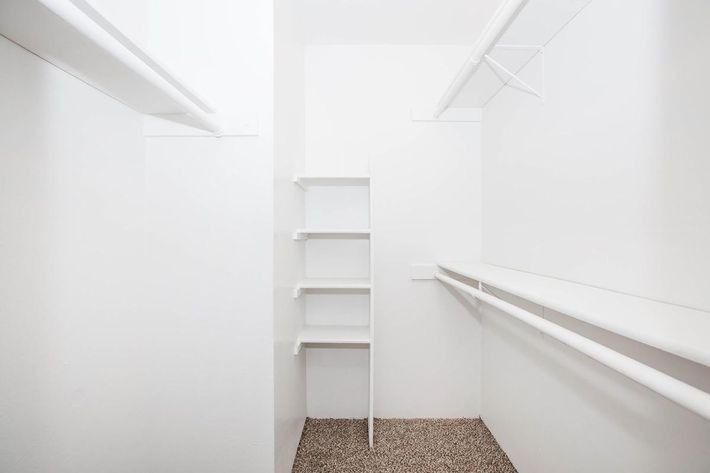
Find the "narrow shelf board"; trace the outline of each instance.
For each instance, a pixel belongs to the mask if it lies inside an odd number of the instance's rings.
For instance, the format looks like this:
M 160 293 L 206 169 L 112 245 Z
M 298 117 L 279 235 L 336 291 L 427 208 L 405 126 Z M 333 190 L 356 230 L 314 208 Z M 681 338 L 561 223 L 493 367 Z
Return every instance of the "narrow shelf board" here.
M 310 187 L 321 186 L 369 186 L 370 182 L 370 176 L 327 176 L 305 175 L 296 175 L 293 182 L 305 190 Z
M 161 116 L 213 132 L 220 128 L 209 114 L 211 107 L 173 74 L 132 41 L 115 26 L 84 0 L 3 0 L 0 4 L 0 33 L 48 62 L 139 112 Z
M 437 264 L 444 270 L 481 282 L 555 311 L 609 331 L 706 366 L 710 366 L 710 312 L 689 308 L 585 285 L 482 263 L 458 262 Z
M 314 344 L 325 345 L 370 345 L 370 330 L 368 326 L 304 326 L 298 335 L 294 349 L 294 354 L 298 355 L 304 345 Z
M 294 290 L 294 298 L 299 298 L 303 291 L 312 290 L 370 290 L 372 286 L 370 279 L 366 278 L 309 278 L 298 282 Z
M 295 231 L 293 236 L 294 240 L 304 240 L 312 237 L 329 238 L 340 238 L 363 239 L 368 239 L 371 233 L 369 229 L 299 229 Z

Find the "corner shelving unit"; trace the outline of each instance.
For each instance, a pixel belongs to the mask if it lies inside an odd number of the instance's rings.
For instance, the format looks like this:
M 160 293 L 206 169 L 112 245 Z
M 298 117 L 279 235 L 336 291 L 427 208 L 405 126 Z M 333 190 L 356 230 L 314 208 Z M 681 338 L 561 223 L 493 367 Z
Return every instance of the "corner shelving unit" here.
M 465 62 L 446 90 L 434 111 L 434 117 L 438 119 L 447 109 L 482 108 L 506 85 L 514 87 L 525 92 L 544 99 L 544 61 L 540 62 L 540 84 L 531 85 L 517 75 L 537 56 L 544 57 L 544 48 L 567 24 L 589 4 L 592 0 L 506 0 L 500 6 L 478 39 Z
M 341 292 L 366 291 L 369 295 L 369 317 L 367 326 L 359 325 L 305 325 L 295 340 L 294 354 L 298 355 L 304 347 L 350 347 L 357 346 L 369 348 L 368 434 L 368 445 L 372 448 L 374 436 L 374 285 L 374 237 L 372 229 L 373 213 L 373 190 L 372 181 L 369 176 L 350 176 L 300 175 L 294 177 L 294 183 L 306 191 L 315 186 L 337 187 L 350 186 L 368 186 L 369 228 L 353 229 L 299 229 L 294 231 L 293 240 L 322 239 L 369 239 L 369 278 L 329 278 L 305 279 L 296 283 L 294 290 L 294 298 L 300 297 L 304 292 L 315 291 Z
M 212 108 L 178 78 L 163 67 L 84 0 L 3 0 L 0 4 L 0 34 L 61 69 L 140 113 L 156 116 L 216 134 L 221 134 L 221 125 L 211 116 Z

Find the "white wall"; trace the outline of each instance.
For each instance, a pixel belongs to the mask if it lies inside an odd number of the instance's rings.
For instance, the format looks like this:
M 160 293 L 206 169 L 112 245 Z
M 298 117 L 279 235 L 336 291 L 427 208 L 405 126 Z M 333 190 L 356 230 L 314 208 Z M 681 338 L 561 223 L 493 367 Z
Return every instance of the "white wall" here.
M 152 395 L 144 389 L 150 376 L 143 362 L 153 350 L 145 332 L 146 307 L 141 304 L 141 259 L 143 218 L 143 145 L 140 116 L 7 40 L 0 37 L 0 131 L 0 420 L 0 472 L 69 473 L 144 471 L 150 450 L 143 436 L 147 403 Z
M 479 412 L 479 326 L 475 316 L 465 310 L 443 287 L 409 280 L 409 263 L 479 257 L 480 188 L 474 184 L 480 180 L 478 124 L 412 123 L 409 110 L 414 106 L 435 103 L 467 49 L 453 46 L 308 46 L 306 50 L 306 166 L 308 173 L 367 174 L 369 161 L 375 182 L 374 201 L 376 321 L 375 336 L 375 415 L 379 417 L 442 417 L 477 416 Z M 308 415 L 313 416 L 344 416 L 365 417 L 367 413 L 367 350 L 310 350 L 308 357 Z M 325 270 L 309 246 L 307 273 Z M 343 311 L 358 311 L 354 295 L 352 301 L 341 301 Z
M 198 3 L 188 0 L 150 0 L 147 4 L 146 45 L 162 62 L 202 95 L 222 114 L 259 114 L 260 137 L 219 138 L 153 138 L 147 139 L 146 176 L 150 255 L 148 274 L 150 279 L 149 293 L 159 355 L 151 367 L 154 374 L 150 388 L 155 394 L 155 403 L 151 406 L 156 440 L 152 454 L 156 470 L 222 472 L 230 471 L 271 472 L 274 467 L 274 386 L 273 261 L 274 176 L 272 125 L 273 107 L 273 5 L 269 2 L 207 0 Z
M 280 473 L 290 473 L 306 415 L 306 375 L 305 356 L 293 356 L 295 339 L 304 321 L 304 298 L 295 300 L 292 296 L 293 287 L 304 275 L 304 247 L 292 240 L 293 229 L 304 227 L 304 193 L 293 181 L 293 175 L 303 172 L 305 144 L 304 50 L 298 18 L 297 3 L 290 0 L 279 0 L 274 3 L 274 39 L 274 295 L 274 340 L 275 444 L 275 472 Z
M 710 61 L 693 52 L 710 46 L 705 20 L 710 14 L 710 4 L 701 0 L 663 0 L 619 2 L 595 0 L 546 48 L 545 102 L 508 88 L 484 110 L 484 257 L 488 262 L 702 309 L 710 310 L 710 285 L 705 274 L 710 261 L 710 189 L 706 183 L 710 168 L 706 150 L 710 97 L 705 90 L 710 71 Z M 540 73 L 532 66 L 524 74 L 531 78 Z
M 209 0 L 205 2 L 153 0 L 139 3 L 96 2 L 96 6 L 122 26 L 195 89 L 207 97 L 220 112 L 259 113 L 261 136 L 246 138 L 141 138 L 142 117 L 18 48 L 3 42 L 2 101 L 1 179 L 2 251 L 2 309 L 0 470 L 16 472 L 179 472 L 274 471 L 273 181 L 273 14 L 270 2 Z
M 704 147 L 710 101 L 706 86 L 710 62 L 696 52 L 710 45 L 705 20 L 710 12 L 708 2 L 663 0 L 619 2 L 595 0 L 556 37 L 545 50 L 545 102 L 508 88 L 493 99 L 483 114 L 483 257 L 486 262 L 703 309 L 710 308 L 706 269 L 710 261 L 710 195 L 705 180 L 710 170 Z M 488 308 L 484 319 L 482 416 L 520 472 L 706 472 L 710 467 L 710 423 L 584 357 L 508 319 L 505 315 Z M 673 375 L 709 390 L 710 370 L 548 312 L 544 314 Z M 539 73 L 533 63 L 522 74 L 532 81 Z

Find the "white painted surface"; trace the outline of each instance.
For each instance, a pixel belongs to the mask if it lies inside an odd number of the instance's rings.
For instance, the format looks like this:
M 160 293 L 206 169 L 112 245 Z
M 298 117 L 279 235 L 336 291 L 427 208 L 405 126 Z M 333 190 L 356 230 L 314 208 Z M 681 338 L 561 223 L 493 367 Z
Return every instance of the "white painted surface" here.
M 150 138 L 146 140 L 146 197 L 147 227 L 145 263 L 146 296 L 150 317 L 146 320 L 152 356 L 144 363 L 150 377 L 146 386 L 149 427 L 144 437 L 150 440 L 150 465 L 143 471 L 231 471 L 270 472 L 274 470 L 275 383 L 274 268 L 274 167 L 272 135 L 273 97 L 273 10 L 269 2 L 248 2 L 149 0 L 143 5 L 148 26 L 144 44 L 172 70 L 206 95 L 218 111 L 229 115 L 252 111 L 259 116 L 260 136 L 239 138 Z M 295 413 L 279 410 L 279 422 L 287 422 Z
M 443 269 L 481 282 L 592 325 L 646 344 L 667 352 L 710 367 L 710 347 L 707 342 L 707 336 L 710 332 L 710 313 L 628 295 L 571 282 L 508 269 L 482 263 L 459 262 L 439 264 Z
M 293 299 L 293 286 L 305 277 L 305 245 L 292 240 L 293 229 L 305 226 L 304 192 L 293 181 L 293 176 L 304 171 L 305 132 L 304 123 L 305 106 L 304 85 L 304 51 L 299 21 L 298 3 L 291 0 L 275 0 L 274 5 L 274 239 L 274 386 L 275 399 L 274 426 L 274 473 L 290 473 L 306 415 L 306 357 L 292 355 L 297 335 L 304 323 L 305 298 Z
M 473 43 L 500 0 L 389 0 L 385 2 L 374 0 L 304 0 L 298 4 L 302 6 L 306 43 L 321 44 L 410 44 L 469 45 Z
M 369 172 L 377 183 L 373 214 L 377 245 L 375 249 L 376 335 L 374 414 L 378 417 L 453 417 L 478 415 L 479 383 L 478 376 L 479 322 L 441 287 L 408 279 L 411 261 L 432 261 L 468 255 L 474 259 L 479 253 L 479 186 L 479 157 L 478 123 L 412 123 L 409 111 L 417 104 L 434 103 L 467 48 L 423 46 L 313 46 L 306 48 L 306 174 L 331 175 L 361 175 Z M 308 413 L 320 417 L 367 417 L 368 356 L 366 350 L 308 350 Z M 367 277 L 368 240 L 352 241 L 308 240 L 307 276 L 324 278 L 334 266 L 343 269 L 339 277 Z M 367 310 L 367 296 L 353 295 L 338 307 L 357 319 L 356 311 Z M 326 306 L 314 308 L 314 296 L 307 296 L 308 317 L 326 318 Z M 347 215 L 357 217 L 352 209 Z
M 140 116 L 1 37 L 0 40 L 0 131 L 0 391 L 0 471 L 18 473 L 71 473 L 149 471 L 150 452 L 157 438 L 145 434 L 151 420 L 148 407 L 153 393 L 145 389 L 152 374 L 144 362 L 155 354 L 145 320 L 151 313 L 142 301 L 142 244 L 143 148 Z
M 710 46 L 710 37 L 701 19 L 710 15 L 710 4 L 699 1 L 674 2 L 665 0 L 620 2 L 595 0 L 546 48 L 546 101 L 506 88 L 484 111 L 484 261 L 500 265 L 705 310 L 710 309 L 710 295 L 706 270 L 710 265 L 710 191 L 705 178 L 710 172 L 705 146 L 710 96 L 704 90 L 710 71 L 710 60 L 687 52 Z M 595 35 L 602 24 L 606 34 Z
M 709 97 L 705 90 L 710 64 L 705 58 L 688 52 L 708 47 L 710 39 L 702 20 L 710 14 L 707 2 L 595 0 L 548 45 L 545 52 L 545 102 L 507 87 L 484 109 L 483 132 L 483 251 L 484 262 L 708 311 L 710 303 L 706 272 L 710 259 L 707 243 L 710 239 L 710 199 L 704 177 L 709 171 L 704 147 Z M 494 309 L 484 308 L 482 417 L 521 472 L 594 472 L 603 471 L 704 473 L 710 469 L 710 423 L 608 369 L 518 324 Z M 709 369 L 528 303 L 534 310 L 619 351 L 710 392 Z M 529 79 L 538 72 L 533 61 L 521 76 Z
M 226 139 L 148 139 L 146 180 L 149 229 L 148 291 L 152 305 L 153 339 L 160 355 L 148 366 L 153 374 L 149 388 L 154 395 L 151 415 L 156 435 L 160 432 L 162 441 L 152 449 L 152 457 L 158 466 L 169 470 L 194 471 L 207 466 L 214 471 L 228 471 L 238 467 L 260 472 L 273 470 L 274 394 L 273 376 L 272 263 L 272 161 L 260 148 L 257 139 L 247 143 Z

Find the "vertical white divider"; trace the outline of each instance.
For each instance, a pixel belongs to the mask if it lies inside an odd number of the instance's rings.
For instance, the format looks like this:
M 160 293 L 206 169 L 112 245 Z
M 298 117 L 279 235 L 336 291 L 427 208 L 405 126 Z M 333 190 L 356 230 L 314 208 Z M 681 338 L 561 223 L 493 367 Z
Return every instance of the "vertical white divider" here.
M 375 245 L 374 216 L 374 177 L 372 171 L 372 164 L 370 161 L 369 168 L 370 179 L 369 184 L 369 225 L 370 229 L 369 250 L 370 264 L 369 275 L 371 287 L 369 297 L 370 301 L 369 316 L 369 333 L 370 337 L 369 354 L 369 403 L 368 426 L 368 437 L 369 447 L 372 448 L 374 439 L 374 364 L 375 342 L 374 334 L 375 320 L 375 308 L 374 304 L 375 296 L 375 276 L 374 278 L 375 262 L 374 245 Z

